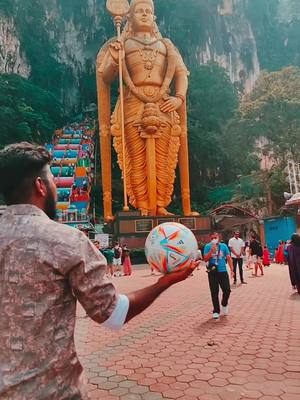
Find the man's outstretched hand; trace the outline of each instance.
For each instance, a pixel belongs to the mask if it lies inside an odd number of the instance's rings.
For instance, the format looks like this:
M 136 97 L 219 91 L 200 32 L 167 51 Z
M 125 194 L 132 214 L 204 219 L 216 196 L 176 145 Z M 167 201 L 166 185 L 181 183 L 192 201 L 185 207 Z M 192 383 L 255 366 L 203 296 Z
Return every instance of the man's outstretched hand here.
M 178 271 L 172 272 L 161 277 L 158 282 L 159 283 L 166 286 L 166 288 L 167 288 L 186 279 L 190 276 L 200 263 L 200 261 L 192 261 L 188 268 Z
M 134 317 L 142 312 L 151 305 L 156 298 L 163 292 L 171 286 L 182 281 L 183 281 L 189 277 L 200 263 L 200 261 L 192 261 L 190 266 L 183 270 L 170 273 L 161 277 L 158 282 L 153 285 L 127 295 L 129 300 L 129 308 L 126 320 L 126 322 L 130 321 Z

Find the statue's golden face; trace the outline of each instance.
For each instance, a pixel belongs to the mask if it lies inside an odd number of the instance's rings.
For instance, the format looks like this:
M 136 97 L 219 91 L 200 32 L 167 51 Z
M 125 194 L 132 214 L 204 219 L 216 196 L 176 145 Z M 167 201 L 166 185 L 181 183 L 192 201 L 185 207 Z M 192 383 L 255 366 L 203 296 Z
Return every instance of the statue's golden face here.
M 149 31 L 153 28 L 154 20 L 154 13 L 152 8 L 147 2 L 143 3 L 141 2 L 136 5 L 134 9 L 132 14 L 131 19 L 132 24 L 135 31 Z

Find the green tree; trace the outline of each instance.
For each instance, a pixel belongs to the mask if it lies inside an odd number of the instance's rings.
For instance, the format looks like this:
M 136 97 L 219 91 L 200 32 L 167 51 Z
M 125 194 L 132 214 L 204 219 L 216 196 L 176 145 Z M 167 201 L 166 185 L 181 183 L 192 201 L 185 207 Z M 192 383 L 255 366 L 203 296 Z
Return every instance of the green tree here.
M 233 117 L 234 113 L 238 106 L 238 98 L 236 90 L 230 81 L 229 77 L 224 69 L 215 64 L 211 64 L 192 70 L 190 80 L 190 85 L 188 97 L 188 108 L 191 168 L 192 180 L 202 185 L 213 185 L 219 182 L 229 182 L 232 178 L 229 155 L 224 151 L 221 138 L 223 134 L 223 129 L 229 119 Z
M 227 127 L 226 132 L 226 140 L 227 144 L 231 149 L 238 164 L 240 164 L 244 158 L 244 154 L 240 150 L 242 145 L 246 146 L 249 154 L 257 153 L 257 149 L 258 141 L 263 141 L 263 145 L 260 149 L 265 153 L 273 157 L 278 163 L 285 162 L 288 157 L 292 156 L 295 160 L 299 160 L 300 136 L 300 69 L 296 67 L 289 67 L 277 72 L 263 72 L 254 89 L 242 102 L 239 111 Z
M 231 183 L 234 178 L 232 172 L 230 159 L 224 150 L 222 144 L 223 129 L 229 119 L 233 117 L 234 113 L 238 106 L 238 98 L 237 91 L 234 86 L 230 81 L 229 77 L 225 70 L 216 64 L 211 64 L 192 69 L 189 82 L 188 101 L 188 128 L 189 144 L 190 166 L 190 177 L 192 198 L 194 201 L 193 208 L 202 212 L 205 208 L 210 208 L 211 200 L 207 196 L 209 188 L 222 184 Z M 174 212 L 181 210 L 181 205 L 179 181 L 177 179 L 174 199 L 171 210 Z
M 16 75 L 10 75 L 4 74 L 0 76 L 0 147 L 10 143 L 25 140 L 30 141 L 45 142 L 49 140 L 55 128 L 61 126 L 63 122 L 62 106 L 56 97 L 51 93 L 43 89 Z
M 227 126 L 224 137 L 224 146 L 234 162 L 233 168 L 243 174 L 253 172 L 264 189 L 265 201 L 269 214 L 273 214 L 279 211 L 280 207 L 284 204 L 283 193 L 287 188 L 283 172 L 287 159 L 291 157 L 296 161 L 300 160 L 299 154 L 300 142 L 300 69 L 296 67 L 289 67 L 277 72 L 263 72 L 253 91 L 242 100 L 239 110 Z M 262 156 L 268 161 L 264 171 L 260 171 L 259 160 Z

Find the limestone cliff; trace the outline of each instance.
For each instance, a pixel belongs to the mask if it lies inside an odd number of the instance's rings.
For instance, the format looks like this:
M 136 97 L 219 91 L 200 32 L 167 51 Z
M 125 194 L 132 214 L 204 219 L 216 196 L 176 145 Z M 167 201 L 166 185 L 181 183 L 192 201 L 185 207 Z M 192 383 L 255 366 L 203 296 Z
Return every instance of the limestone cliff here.
M 23 77 L 28 78 L 30 74 L 31 69 L 29 64 L 24 53 L 20 48 L 20 41 L 15 27 L 13 18 L 4 18 L 0 16 L 0 73 L 13 73 L 21 75 Z
M 260 65 L 258 57 L 255 37 L 250 23 L 247 17 L 244 1 L 236 0 L 224 0 L 214 9 L 213 18 L 214 23 L 207 24 L 205 28 L 206 32 L 205 44 L 200 45 L 196 52 L 197 60 L 199 64 L 205 64 L 209 62 L 216 62 L 228 71 L 231 81 L 240 83 L 246 92 L 250 92 L 260 73 Z
M 247 92 L 251 90 L 262 68 L 276 69 L 292 63 L 300 65 L 299 37 L 300 29 L 300 0 L 156 0 L 157 17 L 162 33 L 171 38 L 180 49 L 189 67 L 214 61 L 228 70 L 232 82 L 237 82 Z M 106 13 L 104 0 L 1 0 L 0 5 L 0 72 L 16 73 L 29 78 L 37 84 L 58 94 L 68 109 L 78 110 L 89 103 L 95 101 L 95 60 L 98 50 L 107 39 L 115 34 L 110 17 Z

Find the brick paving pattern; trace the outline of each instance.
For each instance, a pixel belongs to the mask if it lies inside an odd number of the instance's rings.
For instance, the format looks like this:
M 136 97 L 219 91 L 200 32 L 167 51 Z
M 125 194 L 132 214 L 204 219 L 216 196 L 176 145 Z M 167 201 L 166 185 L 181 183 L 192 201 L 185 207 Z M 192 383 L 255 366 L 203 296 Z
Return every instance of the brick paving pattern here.
M 162 399 L 203 400 L 248 400 L 252 399 L 269 400 L 300 400 L 300 296 L 292 294 L 286 266 L 272 266 L 265 270 L 265 277 L 251 278 L 251 271 L 247 272 L 248 285 L 232 287 L 232 295 L 230 303 L 230 316 L 221 318 L 219 322 L 212 321 L 210 296 L 205 270 L 196 271 L 193 277 L 166 292 L 145 312 L 130 322 L 119 332 L 112 332 L 84 317 L 83 311 L 79 307 L 75 338 L 80 359 L 85 369 L 91 399 L 112 400 L 158 400 Z M 113 278 L 120 292 L 125 293 L 148 285 L 155 282 L 157 278 L 150 275 L 147 269 L 135 271 L 132 277 Z

